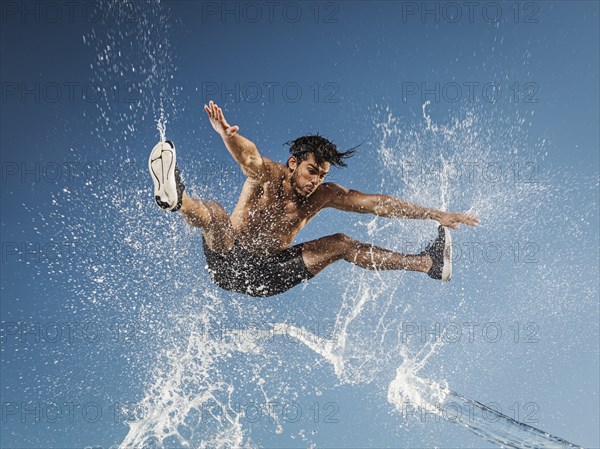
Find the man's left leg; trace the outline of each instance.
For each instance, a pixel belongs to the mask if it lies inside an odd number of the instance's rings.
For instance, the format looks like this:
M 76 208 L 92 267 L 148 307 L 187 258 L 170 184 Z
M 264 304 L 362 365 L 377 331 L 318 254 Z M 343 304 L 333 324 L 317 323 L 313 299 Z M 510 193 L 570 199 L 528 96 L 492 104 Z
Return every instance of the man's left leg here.
M 406 270 L 423 272 L 427 273 L 432 266 L 432 259 L 428 254 L 410 255 L 399 253 L 369 244 L 363 243 L 343 234 L 339 233 L 304 243 L 302 249 L 303 259 L 309 271 L 315 275 L 332 263 L 342 259 L 366 269 L 375 270 Z

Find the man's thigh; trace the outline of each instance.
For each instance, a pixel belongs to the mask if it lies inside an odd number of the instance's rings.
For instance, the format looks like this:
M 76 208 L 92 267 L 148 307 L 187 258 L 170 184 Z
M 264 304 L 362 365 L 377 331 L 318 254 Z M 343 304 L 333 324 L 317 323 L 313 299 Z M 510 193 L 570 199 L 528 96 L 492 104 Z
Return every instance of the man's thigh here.
M 233 228 L 230 217 L 224 209 L 219 203 L 209 201 L 204 203 L 209 211 L 210 216 L 210 220 L 209 224 L 203 227 L 203 234 L 207 245 L 210 250 L 217 252 L 229 251 L 233 247 L 234 239 L 234 235 Z

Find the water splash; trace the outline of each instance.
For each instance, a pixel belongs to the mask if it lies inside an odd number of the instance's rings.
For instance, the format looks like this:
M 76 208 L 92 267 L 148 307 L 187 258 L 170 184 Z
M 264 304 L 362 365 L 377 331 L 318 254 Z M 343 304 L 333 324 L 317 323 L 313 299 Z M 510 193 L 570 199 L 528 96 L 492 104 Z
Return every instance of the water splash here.
M 149 181 L 142 176 L 126 184 L 100 180 L 94 187 L 85 185 L 77 192 L 65 191 L 55 196 L 56 212 L 47 221 L 48 233 L 64 243 L 96 241 L 96 252 L 66 265 L 48 265 L 58 284 L 68 283 L 74 297 L 67 307 L 101 319 L 116 313 L 148 328 L 156 338 L 130 347 L 131 385 L 141 386 L 136 419 L 127 420 L 129 429 L 119 447 L 254 447 L 253 430 L 237 404 L 250 393 L 266 404 L 285 394 L 300 395 L 292 376 L 275 368 L 286 364 L 305 377 L 309 371 L 306 359 L 294 360 L 273 337 L 287 335 L 330 363 L 336 380 L 346 384 L 372 384 L 386 393 L 391 406 L 397 409 L 408 401 L 440 410 L 436 405 L 454 402 L 489 413 L 481 404 L 453 392 L 441 375 L 433 382 L 425 372 L 433 363 L 453 363 L 442 343 L 425 344 L 400 338 L 402 323 L 435 314 L 439 320 L 450 320 L 460 315 L 477 314 L 468 307 L 490 293 L 474 290 L 466 280 L 458 290 L 443 289 L 413 275 L 380 273 L 342 270 L 332 277 L 340 293 L 332 334 L 325 337 L 309 331 L 300 318 L 284 322 L 273 319 L 274 312 L 260 305 L 244 302 L 213 287 L 197 258 L 200 247 L 197 234 L 174 216 L 159 215 L 152 202 Z M 498 241 L 537 227 L 539 205 L 544 203 L 554 217 L 565 208 L 564 199 L 587 191 L 588 183 L 577 185 L 555 176 L 551 183 L 541 167 L 524 165 L 531 160 L 544 162 L 546 141 L 527 142 L 526 120 L 478 110 L 462 111 L 449 123 L 437 123 L 425 103 L 421 120 L 402 124 L 389 107 L 380 107 L 373 127 L 376 132 L 375 157 L 386 193 L 435 208 L 475 212 L 482 218 L 482 234 Z M 109 149 L 115 142 L 130 143 L 150 110 L 161 140 L 166 140 L 166 124 L 174 119 L 176 96 L 169 93 L 173 53 L 162 29 L 169 26 L 162 4 L 153 1 L 127 3 L 140 19 L 139 24 L 126 27 L 114 1 L 106 3 L 116 12 L 100 29 L 115 30 L 106 36 L 95 30 L 86 40 L 98 54 L 92 69 L 102 87 L 110 80 L 127 81 L 137 73 L 137 101 L 129 105 L 100 102 L 97 133 Z M 548 315 L 565 316 L 586 306 L 584 300 L 567 296 L 565 286 L 575 279 L 579 285 L 588 285 L 580 273 L 562 270 L 576 255 L 561 254 L 562 262 L 540 264 L 538 270 L 514 273 L 514 288 L 524 292 L 519 298 L 488 306 L 490 316 L 519 316 L 532 308 Z M 431 238 L 434 226 L 372 217 L 359 223 L 366 233 L 388 247 L 413 253 Z M 514 447 L 532 447 L 527 431 L 541 438 L 537 431 L 501 417 L 502 425 L 457 421 L 493 442 Z M 204 196 L 210 194 L 231 201 L 230 182 L 222 182 L 220 192 L 214 193 L 215 184 L 194 178 L 193 162 L 189 162 L 188 186 Z M 489 276 L 500 268 L 477 260 L 463 259 L 458 266 L 463 278 Z M 278 323 L 241 335 L 232 330 L 238 322 Z M 589 220 L 569 224 L 569 233 L 581 236 L 589 235 Z M 275 433 L 287 430 L 276 414 L 268 410 Z M 302 441 L 311 446 L 315 439 L 300 431 Z M 448 296 L 461 298 L 446 310 Z M 101 353 L 110 356 L 115 349 L 106 346 Z M 129 164 L 127 152 L 116 159 Z M 160 283 L 153 275 L 161 272 Z
M 260 354 L 262 349 L 257 339 L 241 338 L 235 331 L 219 333 L 211 312 L 200 314 L 177 315 L 173 317 L 183 335 L 171 342 L 163 353 L 152 384 L 136 409 L 143 411 L 135 420 L 128 422 L 129 432 L 119 447 L 124 449 L 149 445 L 159 447 L 196 447 L 201 448 L 224 447 L 254 447 L 244 434 L 242 422 L 244 415 L 233 406 L 234 382 L 226 380 L 227 376 L 222 364 L 233 355 Z M 213 306 L 218 306 L 220 299 L 216 296 L 207 294 L 214 301 Z M 264 379 L 258 378 L 255 383 L 261 387 Z
M 581 447 L 541 430 L 515 420 L 486 405 L 459 394 L 435 382 L 416 376 L 412 370 L 402 366 L 398 368 L 396 378 L 390 383 L 388 391 L 388 399 L 390 403 L 394 404 L 401 415 L 420 415 L 421 419 L 428 414 L 440 416 L 447 421 L 461 425 L 490 442 L 495 443 L 502 447 L 521 449 L 536 449 L 581 448 Z
M 399 413 L 405 420 L 407 416 L 420 416 L 421 420 L 427 414 L 439 416 L 449 422 L 462 425 L 474 433 L 499 446 L 518 449 L 536 449 L 581 448 L 581 447 L 549 433 L 517 421 L 488 406 L 450 390 L 445 382 L 440 383 L 418 376 L 428 359 L 435 353 L 440 342 L 423 346 L 418 355 L 410 355 L 405 347 L 401 350 L 403 361 L 396 371 L 396 376 L 389 384 L 387 397 L 390 404 L 394 405 Z M 338 346 L 338 342 L 325 340 L 310 334 L 304 329 L 287 325 L 278 325 L 279 332 L 285 332 L 323 357 L 332 364 L 337 375 L 341 376 L 343 369 L 343 359 L 331 349 Z
M 156 127 L 159 132 L 161 142 L 165 142 L 166 140 L 166 130 L 167 118 L 166 118 L 164 110 L 161 104 L 160 115 L 158 119 L 157 118 L 157 123 Z
M 102 140 L 105 146 L 119 144 L 126 147 L 126 144 L 135 142 L 135 133 L 139 128 L 144 129 L 149 113 L 151 113 L 162 142 L 166 139 L 166 123 L 175 116 L 177 111 L 176 102 L 181 89 L 173 84 L 176 70 L 175 56 L 169 37 L 173 25 L 168 8 L 158 0 L 143 0 L 132 2 L 121 2 L 117 0 L 103 0 L 98 4 L 102 12 L 97 25 L 83 37 L 84 43 L 94 49 L 96 55 L 95 62 L 91 65 L 92 73 L 92 85 L 97 89 L 98 126 L 94 133 Z
M 453 365 L 452 348 L 439 341 L 425 345 L 418 339 L 403 339 L 403 322 L 420 322 L 425 316 L 442 322 L 477 314 L 471 309 L 485 294 L 470 287 L 468 276 L 486 277 L 490 270 L 507 270 L 505 266 L 467 259 L 456 262 L 457 284 L 443 288 L 414 274 L 373 272 L 347 266 L 331 272 L 332 281 L 339 289 L 339 309 L 332 312 L 334 323 L 330 336 L 312 333 L 299 315 L 280 322 L 269 308 L 219 290 L 210 283 L 197 254 L 201 253 L 198 235 L 174 215 L 160 214 L 153 205 L 147 179 L 141 177 L 128 184 L 109 181 L 55 196 L 56 212 L 46 221 L 49 231 L 58 242 L 86 242 L 92 236 L 97 245 L 114 243 L 68 265 L 49 266 L 59 285 L 70 284 L 74 298 L 67 307 L 101 320 L 114 312 L 149 329 L 153 337 L 130 347 L 131 385 L 142 389 L 135 418 L 127 420 L 129 430 L 119 447 L 259 447 L 242 404 L 253 396 L 256 403 L 267 403 L 308 392 L 311 387 L 294 385 L 317 369 L 320 377 L 313 390 L 324 389 L 322 365 L 309 368 L 304 353 L 293 358 L 275 337 L 290 337 L 331 365 L 334 377 L 342 384 L 369 385 L 386 392 L 390 406 L 399 411 L 408 401 L 415 406 L 425 404 L 434 412 L 439 404 L 455 404 L 484 413 L 493 413 L 476 402 L 454 393 L 443 376 L 428 374 L 435 365 Z M 476 138 L 491 127 L 487 116 L 470 111 L 449 125 L 439 125 L 431 118 L 402 126 L 389 109 L 382 108 L 383 118 L 373 127 L 380 132 L 376 153 L 387 192 L 417 203 L 478 212 L 483 223 L 492 222 L 494 235 L 515 233 L 525 222 L 532 227 L 539 218 L 533 206 L 543 199 L 547 205 L 556 187 L 546 182 L 541 172 L 537 183 L 479 182 L 455 176 L 458 164 L 467 160 L 515 161 L 502 145 L 517 144 L 518 133 L 512 141 L 495 139 L 493 133 L 481 142 Z M 550 294 L 575 273 L 563 273 L 560 263 L 541 266 L 546 278 L 538 279 L 538 270 L 512 272 L 514 285 L 521 286 L 522 296 L 486 303 L 488 317 L 517 316 L 532 308 L 564 317 L 587 302 Z M 436 226 L 372 217 L 358 223 L 367 233 L 387 247 L 406 250 L 406 244 L 426 245 Z M 498 423 L 452 420 L 493 442 L 513 441 L 514 447 L 528 447 L 530 440 L 540 444 L 540 433 L 501 416 Z M 268 432 L 286 434 L 289 425 L 268 409 Z M 187 179 L 188 185 L 204 196 L 210 187 L 194 177 L 192 169 Z M 235 332 L 236 323 L 263 323 L 251 332 Z M 297 434 L 307 446 L 319 441 L 303 428 Z M 434 161 L 440 171 L 416 172 L 414 167 Z M 299 374 L 292 376 L 276 369 L 282 365 Z M 507 351 L 497 357 L 510 364 L 511 352 Z M 118 348 L 106 347 L 101 350 L 108 358 Z M 519 216 L 518 224 L 509 225 L 505 217 Z M 581 222 L 573 230 L 586 234 L 585 223 Z M 218 193 L 224 200 L 230 196 L 229 188 Z M 470 347 L 472 359 L 478 359 L 477 347 Z M 564 200 L 566 191 L 561 183 L 559 199 Z M 158 283 L 155 272 L 163 273 Z M 109 202 L 112 208 L 98 207 Z

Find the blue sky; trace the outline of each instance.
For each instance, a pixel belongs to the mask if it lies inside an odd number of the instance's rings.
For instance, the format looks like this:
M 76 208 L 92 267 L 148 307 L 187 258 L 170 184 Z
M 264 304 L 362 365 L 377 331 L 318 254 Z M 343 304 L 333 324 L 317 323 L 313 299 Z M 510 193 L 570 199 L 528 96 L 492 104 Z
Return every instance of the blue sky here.
M 242 424 L 244 435 L 260 447 L 471 447 L 494 447 L 456 424 L 412 421 L 405 425 L 385 396 L 402 358 L 396 355 L 403 330 L 459 322 L 463 337 L 436 350 L 420 374 L 482 403 L 498 403 L 504 412 L 585 447 L 599 447 L 598 368 L 598 299 L 599 37 L 597 1 L 484 2 L 473 9 L 461 2 L 275 2 L 271 7 L 263 3 L 173 1 L 109 7 L 109 3 L 2 2 L 1 56 L 2 366 L 2 447 L 107 447 L 121 443 L 129 432 L 118 405 L 151 396 L 149 386 L 173 367 L 166 353 L 181 350 L 187 334 L 170 320 L 188 317 L 193 328 L 206 320 L 227 328 L 285 321 L 321 331 L 357 308 L 353 294 L 368 289 L 373 300 L 353 323 L 345 357 L 347 372 L 338 378 L 329 363 L 295 340 L 262 343 L 262 354 L 225 356 L 228 349 L 218 349 L 217 382 L 234 387 L 237 400 L 274 398 L 301 406 L 303 420 L 281 419 L 282 433 L 268 417 Z M 145 157 L 158 139 L 156 125 L 161 103 L 167 118 L 167 137 L 175 142 L 189 192 L 233 209 L 243 179 L 201 108 L 211 98 L 222 106 L 227 118 L 271 160 L 286 161 L 284 142 L 306 133 L 319 132 L 344 148 L 365 142 L 347 169 L 334 171 L 332 181 L 368 192 L 381 192 L 434 206 L 480 213 L 481 227 L 454 233 L 458 252 L 453 283 L 446 288 L 411 273 L 366 273 L 341 261 L 304 286 L 278 297 L 258 301 L 214 289 L 206 276 L 199 235 L 153 205 Z M 398 250 L 425 244 L 434 232 L 433 224 L 398 222 L 327 210 L 298 235 L 299 242 L 339 231 Z M 503 330 L 497 341 L 479 332 L 469 342 L 466 322 Z M 441 157 L 462 175 L 454 182 L 438 181 Z M 408 349 L 415 352 L 425 344 L 414 337 Z M 333 413 L 338 422 L 324 422 L 323 411 Z

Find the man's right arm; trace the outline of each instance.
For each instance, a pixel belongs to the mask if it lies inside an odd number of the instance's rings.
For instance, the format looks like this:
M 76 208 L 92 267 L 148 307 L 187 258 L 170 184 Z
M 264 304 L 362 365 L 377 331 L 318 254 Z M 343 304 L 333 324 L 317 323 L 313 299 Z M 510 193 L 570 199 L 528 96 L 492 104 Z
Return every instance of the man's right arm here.
M 265 165 L 263 159 L 254 143 L 236 132 L 235 134 L 230 137 L 222 135 L 223 140 L 225 145 L 233 157 L 240 166 L 245 175 L 250 178 L 260 180 L 265 173 Z
M 216 132 L 220 134 L 223 140 L 225 145 L 235 160 L 240 166 L 245 175 L 252 179 L 260 180 L 265 176 L 266 166 L 255 144 L 238 133 L 239 126 L 230 126 L 225 119 L 222 110 L 212 100 L 204 108 L 208 115 L 211 123 Z

